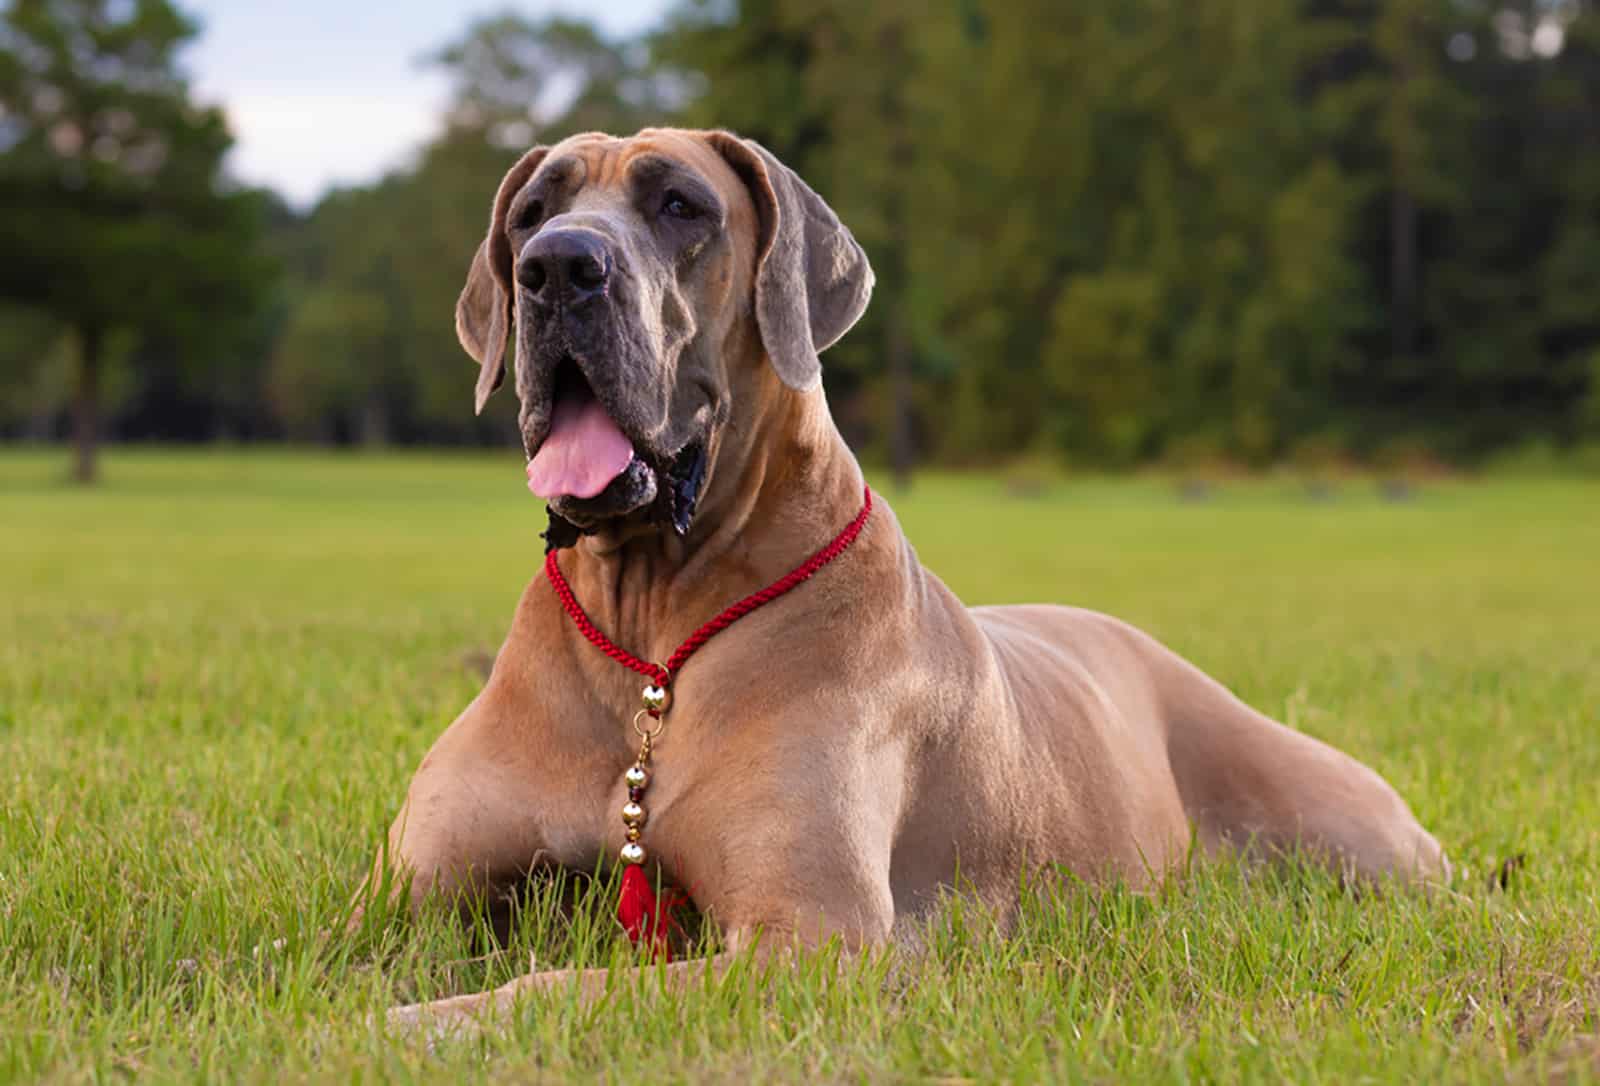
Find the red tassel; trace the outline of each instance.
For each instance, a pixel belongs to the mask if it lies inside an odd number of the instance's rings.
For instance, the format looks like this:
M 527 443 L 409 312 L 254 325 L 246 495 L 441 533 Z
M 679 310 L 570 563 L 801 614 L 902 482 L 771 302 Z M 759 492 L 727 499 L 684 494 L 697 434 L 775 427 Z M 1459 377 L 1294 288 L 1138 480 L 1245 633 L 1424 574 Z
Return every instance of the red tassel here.
M 618 917 L 631 942 L 636 946 L 643 942 L 649 944 L 654 955 L 664 962 L 672 960 L 667 938 L 669 923 L 662 913 L 671 907 L 670 903 L 659 903 L 642 866 L 638 864 L 628 864 L 624 870 L 617 910 Z

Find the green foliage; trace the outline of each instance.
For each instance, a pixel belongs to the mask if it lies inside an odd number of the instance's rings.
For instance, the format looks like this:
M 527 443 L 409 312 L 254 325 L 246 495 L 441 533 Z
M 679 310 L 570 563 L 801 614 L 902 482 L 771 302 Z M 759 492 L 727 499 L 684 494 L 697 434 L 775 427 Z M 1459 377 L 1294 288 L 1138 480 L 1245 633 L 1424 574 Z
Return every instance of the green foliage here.
M 1077 459 L 1125 464 L 1199 443 L 1252 463 L 1284 456 L 1304 434 L 1339 425 L 1365 449 L 1420 424 L 1464 456 L 1543 427 L 1571 436 L 1585 376 L 1578 358 L 1596 342 L 1587 300 L 1598 286 L 1593 205 L 1600 147 L 1553 138 L 1592 123 L 1581 104 L 1600 91 L 1600 66 L 1588 59 L 1600 17 L 1590 5 L 1467 6 L 1444 0 L 1229 0 L 1193 5 L 1160 0 L 854 6 L 837 0 L 786 0 L 717 4 L 685 3 L 664 37 L 663 55 L 702 74 L 705 89 L 689 108 L 695 121 L 743 127 L 789 157 L 845 213 L 880 268 L 879 298 L 868 324 L 830 357 L 830 382 L 847 404 L 892 370 L 895 334 L 911 344 L 930 451 L 947 458 L 984 460 L 1050 445 Z M 1536 28 L 1565 28 L 1565 47 L 1549 57 L 1530 45 Z M 1511 7 L 1527 32 L 1520 46 L 1503 33 Z M 1528 146 L 1508 162 L 1483 148 Z M 1474 56 L 1451 60 L 1465 34 Z
M 375 443 L 387 440 L 484 441 L 511 434 L 515 403 L 510 395 L 496 397 L 482 420 L 472 418 L 470 367 L 455 339 L 452 306 L 487 225 L 490 201 L 503 173 L 527 146 L 588 128 L 631 132 L 660 114 L 659 101 L 670 89 L 653 74 L 637 46 L 608 42 L 588 25 L 561 19 L 531 22 L 512 15 L 482 20 L 431 59 L 448 73 L 454 87 L 443 133 L 422 152 L 416 164 L 369 188 L 332 193 L 288 233 L 295 306 L 270 361 L 271 402 L 295 435 Z
M 217 173 L 230 142 L 222 112 L 193 105 L 174 65 L 177 51 L 195 31 L 165 0 L 116 5 L 106 0 L 13 0 L 0 31 L 0 103 L 4 108 L 4 141 L 0 148 L 0 241 L 8 255 L 0 265 L 0 289 L 7 298 L 49 311 L 74 327 L 122 328 L 199 337 L 212 336 L 220 319 L 247 311 L 259 291 L 263 272 L 252 248 L 262 209 L 256 196 L 222 191 Z
M 487 16 L 430 56 L 453 84 L 438 134 L 408 165 L 373 185 L 331 194 L 306 216 L 219 189 L 215 166 L 227 139 L 218 114 L 190 106 L 170 57 L 193 30 L 164 0 L 21 0 L 8 12 L 0 45 L 0 242 L 25 256 L 0 267 L 0 299 L 35 310 L 33 338 L 0 335 L 9 404 L 39 388 L 26 410 L 0 407 L 0 427 L 47 431 L 60 397 L 28 375 L 104 330 L 137 322 L 121 433 L 201 435 L 195 415 L 240 431 L 344 441 L 509 441 L 507 396 L 475 420 L 449 314 L 500 175 L 524 147 L 593 128 L 623 134 L 664 122 L 729 128 L 763 142 L 816 186 L 867 246 L 879 279 L 864 322 L 827 356 L 829 398 L 846 435 L 873 460 L 981 463 L 1032 455 L 1103 466 L 1195 457 L 1265 465 L 1333 433 L 1344 455 L 1364 459 L 1398 441 L 1466 462 L 1540 438 L 1563 450 L 1592 439 L 1600 324 L 1600 6 L 1591 0 L 1208 0 L 954 0 L 929 6 L 902 0 L 679 0 L 658 33 L 614 41 L 583 20 Z M 247 235 L 264 214 L 291 281 L 261 316 L 265 271 Z
M 67 402 L 67 380 L 70 363 L 67 341 L 59 324 L 44 312 L 28 307 L 0 303 L 0 420 L 24 419 L 24 429 L 36 438 L 48 436 L 50 418 Z
M 474 990 L 540 967 L 629 960 L 604 893 L 591 887 L 569 922 L 552 894 L 536 895 L 502 948 L 436 914 L 413 926 L 385 913 L 346 938 L 345 910 L 425 749 L 472 696 L 540 557 L 541 508 L 521 490 L 517 455 L 136 454 L 113 450 L 99 494 L 67 493 L 54 454 L 0 456 L 0 525 L 0 583 L 0 1077 L 8 1081 L 761 1081 L 1416 1082 L 1593 1081 L 1600 1023 L 1600 789 L 1600 583 L 1597 485 L 1540 478 L 1427 488 L 1410 504 L 1381 502 L 1370 483 L 1347 482 L 1335 501 L 1312 502 L 1289 483 L 1227 486 L 1203 506 L 1179 504 L 1162 481 L 1067 480 L 1011 498 L 993 478 L 930 474 L 893 506 L 923 558 L 972 604 L 1051 600 L 1103 608 L 1148 628 L 1265 710 L 1370 762 L 1394 783 L 1449 850 L 1458 877 L 1448 893 L 1349 895 L 1326 873 L 1265 874 L 1205 863 L 1154 896 L 1070 886 L 1029 901 L 1009 934 L 968 903 L 954 902 L 926 932 L 923 951 L 840 966 L 826 954 L 751 979 L 657 1001 L 622 984 L 590 1010 L 562 995 L 530 1003 L 486 1040 L 428 1045 L 381 1036 L 367 1022 L 391 1002 Z
M 462 38 L 437 52 L 431 60 L 448 71 L 454 83 L 452 101 L 445 118 L 451 130 L 480 133 L 503 150 L 520 153 L 553 129 L 564 133 L 593 130 L 627 133 L 660 120 L 657 111 L 666 88 L 646 65 L 646 55 L 640 44 L 610 41 L 589 22 L 557 17 L 534 22 L 514 15 L 501 15 L 473 23 Z
M 75 334 L 79 347 L 79 439 L 93 445 L 98 372 L 107 338 L 121 332 L 210 369 L 223 365 L 268 299 L 274 274 L 259 245 L 266 206 L 260 194 L 227 190 L 219 174 L 230 140 L 222 112 L 193 104 L 175 60 L 196 29 L 166 0 L 13 0 L 0 17 L 0 252 L 0 300 L 41 311 Z M 25 361 L 47 345 L 12 354 Z

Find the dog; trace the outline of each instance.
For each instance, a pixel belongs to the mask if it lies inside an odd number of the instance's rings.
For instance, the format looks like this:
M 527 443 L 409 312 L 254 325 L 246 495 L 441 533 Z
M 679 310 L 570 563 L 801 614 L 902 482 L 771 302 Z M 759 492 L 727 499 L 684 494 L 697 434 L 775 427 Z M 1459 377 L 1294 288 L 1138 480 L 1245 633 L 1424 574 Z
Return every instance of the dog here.
M 642 661 L 662 661 L 710 616 L 784 575 L 862 516 L 854 542 L 799 586 L 708 639 L 674 677 L 651 757 L 642 871 L 685 892 L 730 948 L 810 947 L 835 939 L 851 950 L 884 945 L 956 885 L 1004 913 L 1026 870 L 1064 869 L 1082 878 L 1149 887 L 1183 863 L 1192 850 L 1304 851 L 1357 882 L 1444 882 L 1450 870 L 1441 848 L 1382 777 L 1347 755 L 1261 715 L 1148 635 L 1105 615 L 1062 606 L 966 607 L 925 567 L 881 498 L 867 512 L 862 470 L 833 424 L 821 386 L 819 354 L 846 333 L 866 308 L 874 277 L 865 252 L 821 197 L 764 147 L 722 131 L 647 129 L 627 139 L 592 132 L 527 152 L 503 179 L 456 310 L 458 338 L 478 364 L 477 410 L 504 380 L 508 341 L 531 488 L 546 499 L 557 570 L 595 629 Z M 548 867 L 588 872 L 640 842 L 637 780 L 641 676 L 592 646 L 545 572 L 528 584 L 485 687 L 422 759 L 381 859 L 411 904 L 500 893 Z M 609 971 L 535 971 L 496 990 L 395 1009 L 393 1024 L 471 1020 L 537 990 L 569 985 L 598 998 Z M 727 955 L 647 968 L 669 985 L 720 967 Z

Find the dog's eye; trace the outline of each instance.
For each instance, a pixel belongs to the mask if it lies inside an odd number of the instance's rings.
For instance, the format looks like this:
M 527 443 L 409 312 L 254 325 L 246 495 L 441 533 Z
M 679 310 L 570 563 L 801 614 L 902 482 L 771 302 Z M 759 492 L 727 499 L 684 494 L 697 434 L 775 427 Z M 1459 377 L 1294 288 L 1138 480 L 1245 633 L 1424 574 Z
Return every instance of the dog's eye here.
M 674 190 L 669 190 L 664 197 L 661 209 L 662 213 L 674 218 L 686 220 L 696 218 L 699 214 L 699 210 L 680 193 Z
M 541 200 L 531 200 L 520 210 L 512 224 L 513 229 L 526 230 L 534 228 L 543 218 L 543 205 Z

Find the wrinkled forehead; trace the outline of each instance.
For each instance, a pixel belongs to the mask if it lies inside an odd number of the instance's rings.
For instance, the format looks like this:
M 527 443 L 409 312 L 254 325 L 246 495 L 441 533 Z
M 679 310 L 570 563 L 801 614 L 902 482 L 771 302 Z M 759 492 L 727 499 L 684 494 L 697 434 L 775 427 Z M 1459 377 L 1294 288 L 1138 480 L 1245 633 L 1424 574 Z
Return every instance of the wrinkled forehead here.
M 754 209 L 745 186 L 725 160 L 703 140 L 679 131 L 647 129 L 632 137 L 621 138 L 595 133 L 573 136 L 554 146 L 517 198 L 518 204 L 534 198 L 563 197 L 569 201 L 598 204 L 631 202 L 642 192 L 657 192 L 672 188 L 707 205 L 716 205 L 726 219 L 754 220 Z

